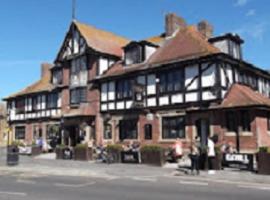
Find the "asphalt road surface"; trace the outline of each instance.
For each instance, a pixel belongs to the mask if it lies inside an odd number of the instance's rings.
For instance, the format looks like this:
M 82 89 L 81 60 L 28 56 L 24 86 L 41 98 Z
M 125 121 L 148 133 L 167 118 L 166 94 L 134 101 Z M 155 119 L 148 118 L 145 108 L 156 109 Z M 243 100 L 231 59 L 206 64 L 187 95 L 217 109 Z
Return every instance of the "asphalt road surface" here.
M 228 183 L 220 181 L 220 183 L 214 182 L 206 182 L 202 180 L 197 180 L 192 178 L 178 177 L 171 178 L 161 177 L 133 177 L 111 178 L 94 178 L 47 176 L 19 173 L 15 174 L 1 173 L 0 171 L 0 200 L 108 200 L 134 200 L 187 200 L 256 200 L 265 200 L 270 198 L 270 186 L 260 184 Z

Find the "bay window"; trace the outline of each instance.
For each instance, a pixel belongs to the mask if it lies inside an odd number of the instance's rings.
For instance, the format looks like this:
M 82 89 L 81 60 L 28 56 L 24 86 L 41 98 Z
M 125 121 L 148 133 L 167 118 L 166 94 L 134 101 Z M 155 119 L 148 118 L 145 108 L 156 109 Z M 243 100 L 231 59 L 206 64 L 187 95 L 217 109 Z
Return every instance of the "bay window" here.
M 70 77 L 70 84 L 73 86 L 86 86 L 87 84 L 88 77 L 87 64 L 87 60 L 85 56 L 77 58 L 73 60 L 72 60 L 71 64 Z

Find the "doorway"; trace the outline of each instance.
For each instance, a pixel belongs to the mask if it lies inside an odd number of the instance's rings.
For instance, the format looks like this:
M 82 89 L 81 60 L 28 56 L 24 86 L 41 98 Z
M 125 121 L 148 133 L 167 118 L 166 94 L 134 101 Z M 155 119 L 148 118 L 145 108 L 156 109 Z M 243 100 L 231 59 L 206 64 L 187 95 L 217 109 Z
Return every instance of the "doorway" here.
M 197 135 L 200 139 L 201 146 L 204 147 L 202 146 L 207 146 L 207 140 L 210 133 L 210 129 L 209 120 L 207 119 L 198 119 L 198 121 L 197 119 L 195 123 L 196 125 Z

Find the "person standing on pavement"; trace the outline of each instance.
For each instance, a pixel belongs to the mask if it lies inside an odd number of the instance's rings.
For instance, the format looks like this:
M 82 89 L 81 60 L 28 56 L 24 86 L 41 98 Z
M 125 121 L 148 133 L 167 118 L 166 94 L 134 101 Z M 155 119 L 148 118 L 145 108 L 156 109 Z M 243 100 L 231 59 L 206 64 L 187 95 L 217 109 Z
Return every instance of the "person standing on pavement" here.
M 215 152 L 215 145 L 213 141 L 209 136 L 208 138 L 207 144 L 208 146 L 208 152 L 207 150 L 208 156 L 208 166 L 209 170 L 213 170 L 214 168 L 214 159 L 216 155 Z
M 197 175 L 199 175 L 199 149 L 196 143 L 194 142 L 193 141 L 190 148 L 190 152 L 191 166 L 191 174 L 194 174 L 194 170 L 196 170 Z

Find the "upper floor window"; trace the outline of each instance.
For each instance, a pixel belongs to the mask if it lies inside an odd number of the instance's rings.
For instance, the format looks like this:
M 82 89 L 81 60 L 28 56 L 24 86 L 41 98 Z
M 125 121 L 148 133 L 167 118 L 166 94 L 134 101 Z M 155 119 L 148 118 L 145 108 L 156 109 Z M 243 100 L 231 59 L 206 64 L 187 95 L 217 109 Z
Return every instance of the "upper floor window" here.
M 71 89 L 70 94 L 70 103 L 73 104 L 77 104 L 82 103 L 87 101 L 87 88 L 85 87 L 80 87 L 82 88 L 77 88 Z
M 16 102 L 16 112 L 17 114 L 21 114 L 24 113 L 25 109 L 25 99 L 18 99 Z
M 131 45 L 133 46 L 128 46 L 125 50 L 125 64 L 128 65 L 134 64 L 142 62 L 142 47 L 139 45 Z
M 70 84 L 73 86 L 82 86 L 87 85 L 88 76 L 87 65 L 87 60 L 85 56 L 84 56 L 77 58 L 73 60 L 72 60 L 71 64 L 70 77 Z
M 58 93 L 50 93 L 49 95 L 48 93 L 47 100 L 47 104 L 46 104 L 48 109 L 50 109 L 57 108 L 58 106 Z
M 52 83 L 57 85 L 58 84 L 62 84 L 63 80 L 63 73 L 62 69 L 55 69 L 57 70 L 53 70 L 52 73 Z
M 159 92 L 162 93 L 168 92 L 179 91 L 184 88 L 184 74 L 183 70 L 174 70 L 176 71 L 165 72 L 160 74 L 159 79 Z
M 162 138 L 165 139 L 169 139 L 184 138 L 185 136 L 185 118 L 181 116 L 178 116 L 174 117 L 164 117 L 162 120 Z
M 38 98 L 39 97 L 35 96 L 33 97 L 32 98 L 32 110 L 34 111 L 38 110 Z
M 119 80 L 117 83 L 116 87 L 117 99 L 130 98 L 132 97 L 132 80 L 127 79 L 125 80 Z

